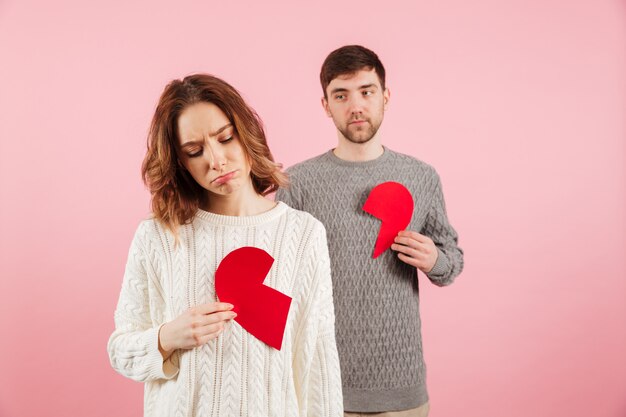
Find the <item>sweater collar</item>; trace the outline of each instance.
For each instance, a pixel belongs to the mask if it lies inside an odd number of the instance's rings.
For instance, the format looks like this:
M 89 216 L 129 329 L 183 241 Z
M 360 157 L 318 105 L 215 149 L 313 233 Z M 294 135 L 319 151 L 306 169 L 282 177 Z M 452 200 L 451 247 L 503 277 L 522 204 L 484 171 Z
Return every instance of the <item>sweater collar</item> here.
M 329 161 L 334 164 L 337 165 L 356 168 L 363 167 L 373 167 L 384 163 L 388 161 L 391 156 L 392 151 L 388 147 L 383 146 L 383 154 L 376 158 L 372 160 L 364 161 L 347 161 L 342 159 L 338 157 L 334 154 L 333 149 L 329 150 L 326 154 Z
M 253 226 L 267 223 L 279 217 L 286 212 L 288 206 L 282 202 L 278 202 L 276 206 L 269 210 L 260 214 L 249 216 L 232 216 L 216 214 L 199 209 L 196 213 L 197 218 L 216 225 L 231 226 Z

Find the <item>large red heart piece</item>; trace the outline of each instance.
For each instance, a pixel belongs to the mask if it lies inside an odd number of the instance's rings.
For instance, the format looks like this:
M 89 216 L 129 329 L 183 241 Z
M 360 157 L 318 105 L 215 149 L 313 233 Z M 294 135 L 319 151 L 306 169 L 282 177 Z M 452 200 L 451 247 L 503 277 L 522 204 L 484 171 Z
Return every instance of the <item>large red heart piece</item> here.
M 376 258 L 392 245 L 397 234 L 408 226 L 412 217 L 414 206 L 414 202 L 411 194 L 406 187 L 399 183 L 395 182 L 386 182 L 378 185 L 372 189 L 363 207 L 364 211 L 383 221 L 375 244 L 373 256 L 371 257 Z
M 263 283 L 275 259 L 265 251 L 255 247 L 241 247 L 229 253 L 220 263 L 215 273 L 215 290 L 220 301 L 233 304 L 237 313 L 235 320 L 245 329 L 259 340 L 278 350 L 281 349 L 286 322 L 292 298 L 264 284 Z

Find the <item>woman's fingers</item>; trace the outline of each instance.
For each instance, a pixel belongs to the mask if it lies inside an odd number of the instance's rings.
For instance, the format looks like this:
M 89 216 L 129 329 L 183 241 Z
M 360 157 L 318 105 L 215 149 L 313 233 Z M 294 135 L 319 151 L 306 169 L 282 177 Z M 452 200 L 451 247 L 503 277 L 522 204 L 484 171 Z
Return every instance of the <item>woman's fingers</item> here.
M 224 325 L 223 321 L 218 323 L 212 324 L 197 328 L 194 332 L 192 336 L 193 342 L 196 347 L 200 346 L 217 337 L 224 329 Z
M 229 303 L 215 302 L 213 303 L 202 304 L 192 308 L 191 311 L 197 314 L 204 314 L 202 315 L 210 314 L 221 311 L 228 311 L 232 310 L 234 306 Z
M 191 308 L 176 319 L 163 325 L 159 334 L 159 341 L 161 349 L 166 353 L 172 350 L 180 348 L 187 349 L 200 346 L 219 335 L 223 330 L 227 321 L 234 319 L 237 315 L 232 311 L 233 305 L 228 303 L 215 303 L 208 303 Z
M 221 334 L 224 329 L 227 322 L 228 321 L 236 317 L 236 314 L 231 312 L 221 312 L 210 314 L 205 316 L 205 324 L 203 325 L 195 326 L 192 331 L 192 336 L 195 346 L 199 346 L 206 343 L 210 340 L 215 338 Z
M 199 343 L 201 343 L 195 347 L 197 347 L 201 346 L 216 338 L 220 335 L 222 331 L 221 330 L 217 332 L 209 334 L 201 338 Z
M 201 316 L 199 318 L 196 322 L 196 326 L 201 327 L 199 326 L 204 326 L 216 323 L 223 322 L 233 319 L 238 315 L 231 311 L 222 311 L 218 312 Z

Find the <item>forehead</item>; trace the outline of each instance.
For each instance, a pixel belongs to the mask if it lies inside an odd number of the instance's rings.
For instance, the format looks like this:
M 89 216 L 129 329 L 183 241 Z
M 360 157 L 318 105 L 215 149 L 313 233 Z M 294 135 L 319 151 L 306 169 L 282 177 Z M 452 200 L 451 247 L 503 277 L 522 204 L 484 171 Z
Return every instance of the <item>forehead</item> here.
M 181 142 L 188 140 L 198 139 L 213 133 L 230 123 L 229 119 L 219 107 L 212 103 L 204 102 L 199 102 L 185 108 L 181 113 L 177 121 L 178 130 Z
M 346 89 L 357 89 L 364 85 L 368 85 L 375 84 L 380 90 L 381 86 L 380 81 L 375 69 L 369 69 L 371 70 L 362 69 L 352 73 L 340 75 L 332 80 L 327 87 L 327 93 L 337 88 Z

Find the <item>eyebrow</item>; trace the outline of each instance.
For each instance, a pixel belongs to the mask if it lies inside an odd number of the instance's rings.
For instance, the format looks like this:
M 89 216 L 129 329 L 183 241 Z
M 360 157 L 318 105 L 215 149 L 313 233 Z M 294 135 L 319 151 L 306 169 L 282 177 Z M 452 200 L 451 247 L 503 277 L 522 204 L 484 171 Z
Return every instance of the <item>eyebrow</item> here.
M 228 128 L 233 127 L 232 123 L 228 123 L 216 131 L 208 134 L 210 135 L 208 136 L 215 136 L 221 133 Z M 185 147 L 199 144 L 203 142 L 203 140 L 192 140 L 186 142 L 181 145 L 181 147 Z
M 368 84 L 362 85 L 357 88 L 360 90 L 364 89 L 373 88 L 371 87 L 377 88 L 377 85 L 373 83 Z M 331 95 L 340 92 L 346 92 L 349 90 L 345 88 L 336 88 L 332 90 L 331 91 Z

